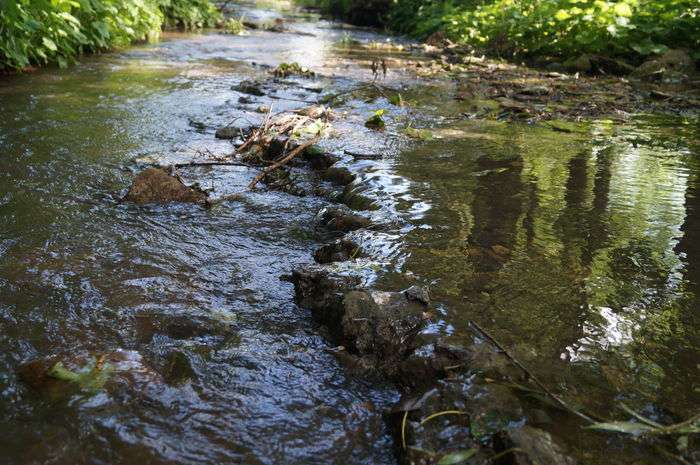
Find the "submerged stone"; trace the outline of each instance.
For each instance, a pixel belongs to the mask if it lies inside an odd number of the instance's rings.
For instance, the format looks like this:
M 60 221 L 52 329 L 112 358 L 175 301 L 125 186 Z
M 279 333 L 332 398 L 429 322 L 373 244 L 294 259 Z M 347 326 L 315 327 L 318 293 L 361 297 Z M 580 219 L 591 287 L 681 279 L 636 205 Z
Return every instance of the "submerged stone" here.
M 199 203 L 206 201 L 206 193 L 187 186 L 177 178 L 168 174 L 165 170 L 158 168 L 148 168 L 137 175 L 132 184 L 124 200 L 141 204 L 150 203 L 185 202 Z
M 339 262 L 349 260 L 358 256 L 360 252 L 360 248 L 355 242 L 343 239 L 341 239 L 325 245 L 316 250 L 314 254 L 314 258 L 317 263 L 326 264 L 326 263 Z
M 234 86 L 232 86 L 232 90 L 246 94 L 257 96 L 264 96 L 265 94 L 262 89 L 262 85 L 259 81 L 245 80 Z
M 503 433 L 504 442 L 503 449 L 518 448 L 513 453 L 513 458 L 512 463 L 516 465 L 576 465 L 576 460 L 569 456 L 567 456 L 562 448 L 552 437 L 548 432 L 527 425 L 520 428 L 509 430 Z
M 347 232 L 365 228 L 372 226 L 372 221 L 368 218 L 357 214 L 349 208 L 344 206 L 332 206 L 323 208 L 319 211 L 315 218 L 317 224 L 326 228 L 332 231 Z
M 347 185 L 351 183 L 355 180 L 356 176 L 350 172 L 347 168 L 343 167 L 330 167 L 323 171 L 321 175 L 322 179 L 329 181 L 342 186 Z

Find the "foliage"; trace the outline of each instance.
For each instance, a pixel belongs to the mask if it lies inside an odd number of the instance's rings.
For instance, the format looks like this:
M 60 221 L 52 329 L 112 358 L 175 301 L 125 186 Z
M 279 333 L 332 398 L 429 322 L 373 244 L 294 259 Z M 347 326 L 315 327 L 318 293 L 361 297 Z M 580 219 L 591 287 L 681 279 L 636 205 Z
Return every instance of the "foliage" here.
M 245 33 L 246 28 L 243 22 L 243 18 L 238 19 L 234 18 L 229 18 L 225 23 L 224 27 L 224 31 L 229 34 L 237 35 L 241 35 Z
M 0 68 L 22 69 L 32 64 L 56 63 L 62 68 L 75 61 L 78 56 L 84 53 L 101 51 L 116 47 L 122 47 L 134 42 L 152 40 L 157 38 L 163 25 L 178 25 L 189 28 L 213 25 L 219 14 L 207 0 L 0 0 Z
M 365 126 L 372 129 L 383 129 L 386 125 L 382 115 L 386 114 L 384 109 L 380 109 L 375 111 L 371 117 L 365 122 Z
M 86 391 L 95 391 L 101 389 L 109 378 L 113 371 L 113 367 L 109 364 L 101 363 L 100 360 L 91 360 L 88 364 L 78 371 L 72 371 L 66 368 L 62 362 L 57 362 L 48 372 L 49 376 L 59 380 L 76 384 Z
M 397 31 L 424 38 L 437 31 L 444 31 L 452 41 L 473 45 L 499 55 L 551 55 L 568 56 L 589 53 L 618 56 L 622 55 L 642 58 L 647 55 L 662 53 L 671 47 L 700 51 L 700 0 L 423 0 L 395 0 L 388 8 L 379 8 L 387 26 Z M 313 3 L 334 12 L 341 11 L 349 18 L 357 1 L 349 0 L 319 0 Z

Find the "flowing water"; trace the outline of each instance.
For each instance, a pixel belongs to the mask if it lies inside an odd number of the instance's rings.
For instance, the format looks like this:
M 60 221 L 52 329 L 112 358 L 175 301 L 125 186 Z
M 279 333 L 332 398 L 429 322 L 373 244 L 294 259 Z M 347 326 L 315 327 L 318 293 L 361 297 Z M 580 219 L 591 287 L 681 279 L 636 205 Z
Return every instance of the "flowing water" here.
M 213 139 L 214 129 L 242 116 L 254 123 L 263 117 L 251 108 L 242 110 L 231 87 L 245 78 L 265 76 L 263 65 L 297 61 L 327 76 L 313 82 L 325 92 L 343 89 L 371 76 L 366 56 L 338 46 L 349 34 L 322 22 L 301 20 L 287 33 L 253 31 L 250 35 L 170 34 L 160 43 L 87 59 L 75 68 L 4 78 L 0 85 L 0 415 L 2 463 L 394 463 L 392 447 L 381 413 L 400 397 L 395 387 L 348 375 L 308 313 L 292 302 L 292 286 L 278 278 L 311 259 L 311 252 L 323 240 L 308 229 L 314 215 L 328 201 L 316 196 L 299 197 L 264 189 L 207 210 L 191 205 L 136 206 L 118 202 L 135 169 L 148 160 L 177 160 L 232 151 L 230 142 Z M 654 419 L 685 419 L 700 406 L 700 299 L 700 148 L 697 121 L 680 118 L 638 117 L 624 124 L 598 120 L 563 132 L 549 126 L 478 121 L 452 122 L 441 117 L 458 112 L 447 85 L 426 86 L 392 71 L 387 84 L 407 84 L 406 101 L 421 114 L 414 115 L 383 100 L 350 100 L 330 149 L 383 153 L 382 160 L 343 161 L 358 177 L 354 185 L 378 207 L 372 214 L 394 225 L 380 233 L 356 234 L 383 271 L 377 285 L 394 290 L 415 282 L 429 284 L 442 320 L 433 329 L 460 343 L 470 341 L 469 319 L 489 329 L 547 383 L 590 410 L 608 416 L 622 400 Z M 15 371 L 26 360 L 58 353 L 97 353 L 118 350 L 134 351 L 157 369 L 173 350 L 185 355 L 194 373 L 191 381 L 146 392 L 130 389 L 45 398 L 23 386 Z M 433 141 L 411 142 L 390 131 L 378 134 L 363 127 L 368 111 L 390 106 L 389 127 L 407 117 L 437 125 Z M 242 191 L 257 171 L 235 166 L 185 171 L 182 175 L 220 194 Z M 613 448 L 620 463 L 645 463 L 644 452 L 591 436 L 568 442 L 578 457 L 603 464 Z M 272 102 L 279 111 L 319 96 L 312 90 L 287 90 Z M 247 18 L 274 19 L 278 13 L 246 9 Z M 361 41 L 386 39 L 368 32 L 351 31 Z

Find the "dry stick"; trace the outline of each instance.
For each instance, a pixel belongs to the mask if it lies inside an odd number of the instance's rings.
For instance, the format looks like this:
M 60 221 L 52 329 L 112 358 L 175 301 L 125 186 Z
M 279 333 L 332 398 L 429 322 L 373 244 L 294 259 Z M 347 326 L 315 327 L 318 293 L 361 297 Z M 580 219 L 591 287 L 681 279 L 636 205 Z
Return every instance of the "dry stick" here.
M 194 166 L 242 166 L 246 167 L 250 165 L 241 162 L 221 161 L 211 161 L 209 162 L 190 162 L 178 163 L 171 165 L 177 168 L 187 167 Z
M 288 155 L 266 168 L 257 176 L 253 180 L 248 187 L 250 189 L 254 189 L 257 183 L 266 177 L 270 173 L 275 170 L 285 165 L 303 151 L 310 146 L 316 143 L 320 139 L 320 135 L 318 135 L 301 145 L 300 145 L 291 151 Z
M 593 418 L 573 408 L 565 401 L 553 393 L 533 374 L 520 362 L 506 350 L 506 348 L 502 345 L 484 329 L 471 319 L 468 323 L 475 328 L 495 346 L 510 360 L 519 368 L 529 376 L 542 391 L 564 408 L 582 419 L 592 424 L 598 423 Z

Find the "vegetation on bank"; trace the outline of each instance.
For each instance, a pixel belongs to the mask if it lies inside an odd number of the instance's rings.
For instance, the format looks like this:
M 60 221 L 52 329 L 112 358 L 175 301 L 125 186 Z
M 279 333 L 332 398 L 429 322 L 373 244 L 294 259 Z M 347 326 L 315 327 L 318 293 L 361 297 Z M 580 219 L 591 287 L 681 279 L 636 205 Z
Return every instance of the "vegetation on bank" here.
M 472 45 L 501 56 L 559 56 L 564 57 L 586 53 L 626 57 L 640 60 L 649 55 L 663 53 L 670 48 L 682 48 L 695 53 L 694 59 L 700 59 L 700 0 L 416 0 L 302 0 L 303 4 L 320 8 L 353 21 L 386 25 L 393 30 L 424 38 L 437 31 L 443 31 L 451 41 Z
M 40 65 L 54 63 L 64 67 L 73 62 L 80 54 L 97 52 L 128 45 L 135 42 L 152 40 L 158 37 L 163 27 L 180 27 L 189 29 L 212 26 L 220 19 L 220 12 L 207 0 L 0 0 L 0 69 L 21 69 L 31 65 Z

